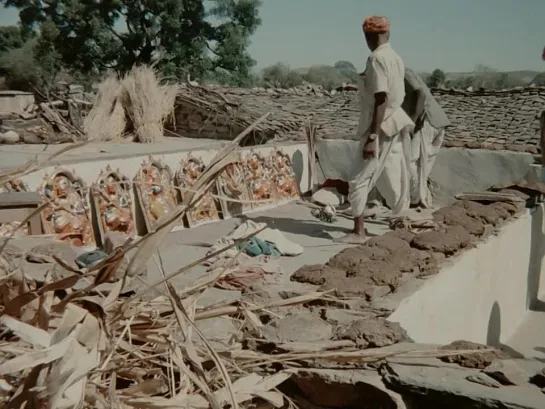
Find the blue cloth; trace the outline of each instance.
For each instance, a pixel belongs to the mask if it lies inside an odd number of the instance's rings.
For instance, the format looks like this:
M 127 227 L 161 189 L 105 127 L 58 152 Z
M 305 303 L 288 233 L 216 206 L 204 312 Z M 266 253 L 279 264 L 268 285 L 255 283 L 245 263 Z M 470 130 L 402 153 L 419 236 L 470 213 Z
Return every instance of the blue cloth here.
M 249 240 L 238 244 L 237 247 L 238 250 L 244 249 L 243 252 L 248 255 L 254 257 L 261 255 L 280 256 L 281 254 L 274 244 L 255 237 Z

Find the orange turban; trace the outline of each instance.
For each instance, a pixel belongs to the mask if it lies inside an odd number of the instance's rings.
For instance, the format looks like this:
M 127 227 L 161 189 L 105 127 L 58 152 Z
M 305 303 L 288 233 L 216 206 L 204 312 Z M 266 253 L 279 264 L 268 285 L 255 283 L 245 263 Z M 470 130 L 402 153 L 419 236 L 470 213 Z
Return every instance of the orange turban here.
M 390 29 L 390 22 L 386 17 L 382 16 L 369 16 L 364 20 L 363 25 L 363 30 L 368 33 L 387 33 Z

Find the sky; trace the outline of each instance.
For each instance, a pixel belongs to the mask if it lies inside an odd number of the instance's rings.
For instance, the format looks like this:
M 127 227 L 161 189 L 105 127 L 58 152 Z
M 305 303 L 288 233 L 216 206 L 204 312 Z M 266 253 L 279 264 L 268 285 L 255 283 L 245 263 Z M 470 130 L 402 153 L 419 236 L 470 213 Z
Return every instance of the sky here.
M 369 54 L 361 30 L 361 23 L 366 16 L 374 14 L 387 16 L 391 23 L 391 44 L 403 58 L 407 66 L 419 71 L 430 72 L 437 67 L 448 72 L 471 72 L 479 63 L 501 71 L 528 70 L 545 71 L 545 62 L 540 59 L 545 43 L 545 0 L 264 0 L 260 12 L 263 22 L 252 38 L 252 44 L 249 50 L 259 67 L 263 68 L 280 61 L 297 68 L 320 64 L 331 65 L 340 60 L 349 60 L 362 70 Z M 15 9 L 0 9 L 0 25 L 13 24 L 19 19 Z

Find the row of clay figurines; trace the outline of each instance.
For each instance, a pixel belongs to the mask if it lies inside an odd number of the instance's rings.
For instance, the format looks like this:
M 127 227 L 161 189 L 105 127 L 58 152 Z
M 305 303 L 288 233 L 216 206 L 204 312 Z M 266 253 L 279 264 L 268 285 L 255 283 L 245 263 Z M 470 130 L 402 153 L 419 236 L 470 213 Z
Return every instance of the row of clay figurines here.
M 50 233 L 59 234 L 59 239 L 68 240 L 77 245 L 84 245 L 93 241 L 93 232 L 89 217 L 89 206 L 84 194 L 84 188 L 79 178 L 69 172 L 60 171 L 44 185 L 43 192 L 52 205 L 42 213 L 44 224 L 50 224 Z M 97 201 L 102 232 L 111 230 L 120 231 L 128 235 L 133 235 L 135 231 L 135 224 L 132 212 L 132 201 L 129 193 L 130 181 L 108 168 L 100 183 L 94 186 L 93 192 L 99 197 Z M 143 195 L 151 216 L 156 220 L 175 206 L 174 189 L 169 189 L 169 197 L 165 197 L 163 186 L 169 182 L 169 173 L 160 163 L 151 163 L 142 169 L 140 175 L 147 194 Z M 253 153 L 247 162 L 250 172 L 248 179 L 254 193 L 258 193 L 258 199 L 271 199 L 271 167 L 259 166 L 259 162 L 263 163 L 257 154 Z M 184 186 L 192 185 L 204 168 L 203 162 L 189 157 L 184 166 L 176 175 L 177 183 Z M 198 221 L 208 218 L 217 218 L 218 214 L 213 197 L 205 197 L 198 209 L 193 210 L 193 217 Z M 282 160 L 284 166 L 280 167 L 279 181 L 283 178 L 292 179 L 292 169 L 288 159 L 287 163 Z M 14 181 L 4 191 L 28 190 Z M 255 192 L 255 187 L 262 187 L 261 191 Z M 265 190 L 262 186 L 268 186 Z M 290 194 L 296 192 L 284 192 Z
M 298 194 L 297 186 L 289 158 L 281 151 L 275 151 L 277 161 L 271 160 L 271 157 L 264 159 L 258 154 L 252 151 L 245 161 L 239 161 L 227 167 L 225 171 L 220 177 L 220 188 L 223 194 L 239 199 L 266 200 L 290 197 Z M 142 179 L 146 181 L 142 186 L 148 193 L 143 199 L 149 212 L 150 224 L 172 209 L 176 204 L 177 192 L 173 189 L 164 187 L 170 185 L 170 170 L 154 162 L 153 165 L 142 169 Z M 182 191 L 182 197 L 186 193 L 185 189 L 191 188 L 206 166 L 200 159 L 189 157 L 182 168 L 176 174 L 176 183 Z M 218 218 L 217 206 L 211 194 L 203 198 L 198 207 L 189 212 L 196 221 Z

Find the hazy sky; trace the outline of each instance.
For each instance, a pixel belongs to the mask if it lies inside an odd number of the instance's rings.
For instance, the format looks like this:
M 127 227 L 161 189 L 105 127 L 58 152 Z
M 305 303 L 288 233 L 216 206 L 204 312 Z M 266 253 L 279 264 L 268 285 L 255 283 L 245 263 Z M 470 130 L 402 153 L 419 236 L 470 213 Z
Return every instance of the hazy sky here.
M 501 70 L 518 70 L 527 69 L 545 71 L 545 63 L 541 59 L 541 53 L 545 44 L 545 0 L 263 0 L 261 15 L 263 22 L 252 39 L 251 53 L 261 68 L 281 60 L 295 67 L 304 67 L 316 64 L 332 64 L 339 60 L 351 60 L 358 68 L 362 68 L 369 53 L 361 33 L 361 22 L 368 14 L 386 15 L 391 20 L 392 44 L 404 59 L 407 65 L 419 71 L 430 71 L 437 67 L 447 71 L 472 71 L 476 64 L 483 64 Z M 17 11 L 0 9 L 0 25 L 16 23 Z

